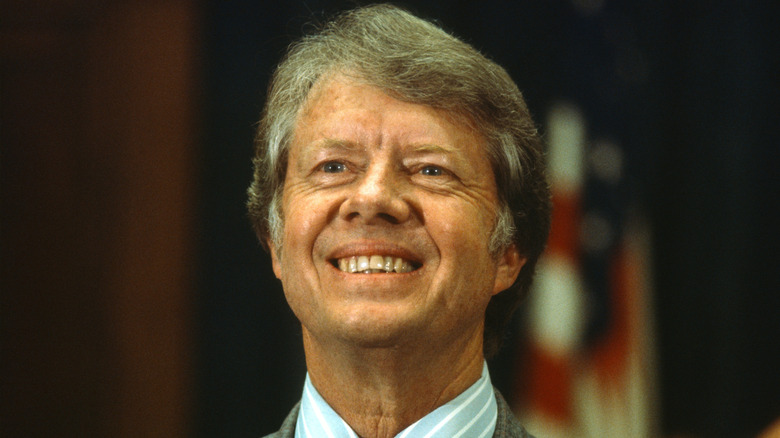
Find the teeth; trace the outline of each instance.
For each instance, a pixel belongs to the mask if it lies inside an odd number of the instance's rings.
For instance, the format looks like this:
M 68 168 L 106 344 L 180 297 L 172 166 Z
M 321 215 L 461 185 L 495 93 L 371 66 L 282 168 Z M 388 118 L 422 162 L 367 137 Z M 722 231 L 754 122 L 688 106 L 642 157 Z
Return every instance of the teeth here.
M 374 255 L 370 257 L 370 260 L 369 264 L 371 269 L 385 270 L 384 269 L 384 259 L 382 256 Z
M 353 257 L 349 259 L 348 264 L 348 272 L 354 273 L 357 272 L 357 262 L 356 257 Z
M 360 271 L 364 271 L 370 269 L 370 261 L 369 257 L 363 256 L 361 256 L 357 258 L 357 270 Z
M 414 269 L 411 263 L 401 258 L 396 258 L 389 256 L 374 255 L 370 256 L 356 256 L 344 258 L 338 260 L 338 267 L 342 272 L 357 273 L 386 273 L 393 272 L 400 273 L 409 272 Z

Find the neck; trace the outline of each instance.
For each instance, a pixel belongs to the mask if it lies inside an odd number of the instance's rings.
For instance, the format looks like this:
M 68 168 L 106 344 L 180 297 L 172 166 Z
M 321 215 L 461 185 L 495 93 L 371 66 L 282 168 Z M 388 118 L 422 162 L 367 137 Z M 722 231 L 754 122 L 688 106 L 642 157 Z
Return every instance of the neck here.
M 352 428 L 360 437 L 392 437 L 430 412 L 454 398 L 479 379 L 483 365 L 482 342 L 482 327 L 471 336 L 459 342 L 427 342 L 416 346 L 366 347 L 356 346 L 335 340 L 323 341 L 314 337 L 304 328 L 303 334 L 308 372 L 313 384 L 328 403 Z

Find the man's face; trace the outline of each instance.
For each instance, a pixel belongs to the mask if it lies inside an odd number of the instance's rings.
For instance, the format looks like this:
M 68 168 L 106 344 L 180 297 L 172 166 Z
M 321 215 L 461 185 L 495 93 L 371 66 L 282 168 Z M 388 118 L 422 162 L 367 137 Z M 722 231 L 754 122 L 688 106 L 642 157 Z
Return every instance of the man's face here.
M 488 244 L 497 209 L 497 193 L 494 176 L 484 148 L 484 140 L 474 130 L 429 107 L 396 100 L 377 89 L 338 76 L 316 85 L 298 119 L 290 150 L 282 204 L 284 223 L 282 248 L 275 248 L 271 242 L 274 271 L 282 283 L 290 306 L 303 325 L 304 333 L 319 339 L 338 339 L 369 347 L 395 346 L 406 342 L 481 340 L 485 308 L 491 296 L 511 286 L 524 262 L 513 246 L 496 259 L 489 254 Z

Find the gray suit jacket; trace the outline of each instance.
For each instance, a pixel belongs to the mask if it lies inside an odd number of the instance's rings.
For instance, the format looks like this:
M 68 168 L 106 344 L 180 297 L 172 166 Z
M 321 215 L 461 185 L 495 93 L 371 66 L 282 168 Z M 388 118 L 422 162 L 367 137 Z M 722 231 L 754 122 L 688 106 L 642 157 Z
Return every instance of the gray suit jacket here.
M 496 389 L 495 391 L 498 411 L 496 428 L 492 438 L 534 438 L 532 435 L 528 434 L 516 418 L 503 397 Z M 296 405 L 284 421 L 281 428 L 278 432 L 268 435 L 264 438 L 294 438 L 295 427 L 298 415 L 299 408 L 299 404 Z

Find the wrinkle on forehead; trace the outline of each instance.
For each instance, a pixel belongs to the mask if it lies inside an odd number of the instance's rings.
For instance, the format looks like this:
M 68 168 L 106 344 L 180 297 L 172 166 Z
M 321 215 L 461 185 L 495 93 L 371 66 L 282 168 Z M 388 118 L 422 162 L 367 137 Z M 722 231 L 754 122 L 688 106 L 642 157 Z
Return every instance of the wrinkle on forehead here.
M 298 112 L 296 125 L 302 118 L 311 116 L 321 105 L 320 99 L 324 93 L 332 89 L 331 85 L 338 82 L 348 85 L 371 87 L 381 92 L 390 100 L 397 100 L 403 102 L 420 105 L 429 109 L 438 116 L 444 118 L 450 123 L 472 131 L 472 134 L 480 138 L 482 144 L 486 146 L 487 142 L 484 131 L 480 128 L 473 116 L 464 111 L 458 111 L 457 109 L 438 107 L 434 103 L 426 102 L 408 98 L 392 90 L 377 86 L 360 74 L 348 69 L 333 69 L 321 75 L 315 82 Z

